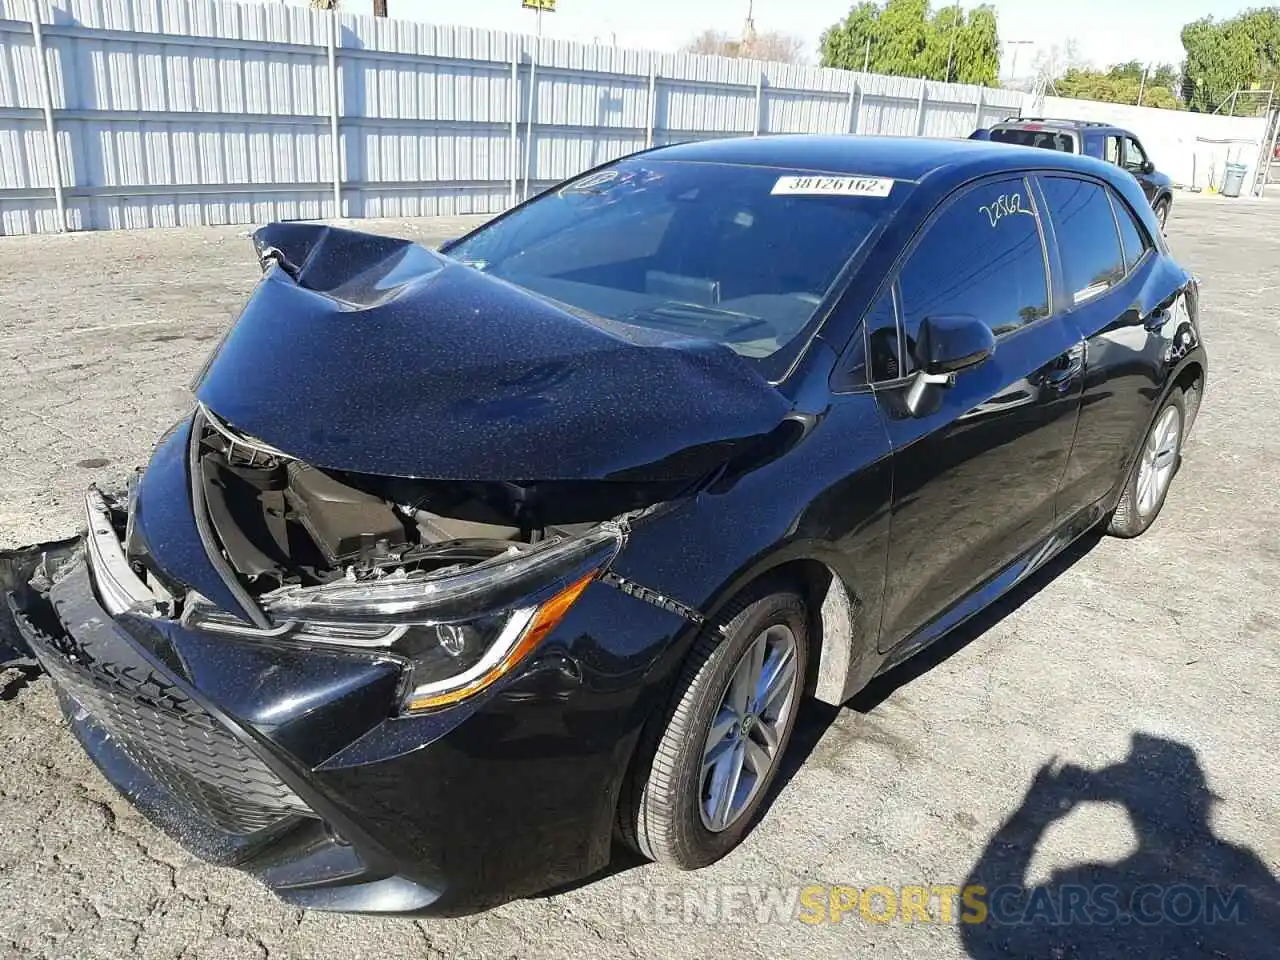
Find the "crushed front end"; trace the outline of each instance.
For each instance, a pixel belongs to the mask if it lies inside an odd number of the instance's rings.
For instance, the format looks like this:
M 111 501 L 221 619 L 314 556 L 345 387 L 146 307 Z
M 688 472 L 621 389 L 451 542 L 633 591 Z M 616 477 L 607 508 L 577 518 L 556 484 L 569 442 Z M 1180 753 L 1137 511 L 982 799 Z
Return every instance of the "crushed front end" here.
M 152 819 L 201 857 L 250 871 L 286 900 L 307 908 L 381 912 L 461 913 L 583 877 L 608 863 L 617 790 L 646 708 L 644 677 L 663 646 L 688 620 L 598 582 L 625 544 L 632 518 L 660 507 L 655 488 L 625 483 L 608 490 L 533 488 L 356 477 L 312 468 L 199 410 L 161 443 L 148 469 L 119 501 L 89 490 L 81 541 L 32 553 L 5 572 L 6 600 L 21 639 L 50 677 L 75 733 L 108 778 Z M 606 522 L 576 519 L 599 509 L 617 511 Z
M 608 863 L 619 791 L 637 740 L 701 619 L 694 607 L 648 588 L 647 578 L 678 545 L 672 527 L 726 462 L 748 456 L 783 425 L 790 402 L 722 344 L 600 323 L 407 242 L 307 224 L 285 224 L 254 235 L 265 277 L 195 383 L 196 409 L 164 438 L 125 496 L 86 495 L 83 540 L 0 562 L 0 583 L 20 639 L 53 680 L 72 727 L 107 777 L 163 827 L 202 857 L 242 867 L 292 903 L 317 910 L 464 912 L 583 878 Z

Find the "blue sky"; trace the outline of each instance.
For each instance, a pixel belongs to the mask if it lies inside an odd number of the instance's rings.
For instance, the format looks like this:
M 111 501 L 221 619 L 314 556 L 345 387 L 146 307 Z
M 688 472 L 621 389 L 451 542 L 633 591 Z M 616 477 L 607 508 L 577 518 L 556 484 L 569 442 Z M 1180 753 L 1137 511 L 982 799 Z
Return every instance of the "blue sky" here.
M 1181 59 L 1180 31 L 1183 24 L 1210 13 L 1226 18 L 1252 4 L 1237 0 L 992 0 L 998 11 L 1002 40 L 1029 40 L 1042 47 L 1074 37 L 1083 56 L 1101 65 L 1131 59 L 1175 62 Z M 709 27 L 736 33 L 741 28 L 748 0 L 559 0 L 556 13 L 543 16 L 543 35 L 589 42 L 610 42 L 616 34 L 617 45 L 670 51 L 676 49 L 691 36 Z M 535 14 L 521 9 L 519 0 L 387 0 L 391 17 L 533 32 Z M 821 31 L 849 11 L 850 0 L 755 0 L 755 18 L 758 30 L 781 30 L 805 38 L 808 56 L 816 62 L 816 44 Z M 369 12 L 372 0 L 342 0 L 342 9 L 355 13 Z M 1023 46 L 1018 51 L 1019 73 L 1033 60 L 1035 47 Z M 1004 71 L 1009 72 L 1011 53 L 1006 48 Z M 961 0 L 966 9 L 977 4 Z

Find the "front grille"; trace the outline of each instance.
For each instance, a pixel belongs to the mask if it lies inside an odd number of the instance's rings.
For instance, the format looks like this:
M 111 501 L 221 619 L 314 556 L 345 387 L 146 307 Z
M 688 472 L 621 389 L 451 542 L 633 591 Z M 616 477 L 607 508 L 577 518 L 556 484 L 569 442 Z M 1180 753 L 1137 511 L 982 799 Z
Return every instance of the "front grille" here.
M 36 645 L 41 662 L 58 686 L 114 738 L 122 751 L 178 804 L 188 807 L 193 814 L 230 834 L 246 835 L 265 830 L 294 815 L 313 815 L 303 800 L 221 722 L 183 692 L 180 687 L 141 659 L 127 665 L 96 658 L 90 648 L 66 636 L 50 641 L 47 649 Z

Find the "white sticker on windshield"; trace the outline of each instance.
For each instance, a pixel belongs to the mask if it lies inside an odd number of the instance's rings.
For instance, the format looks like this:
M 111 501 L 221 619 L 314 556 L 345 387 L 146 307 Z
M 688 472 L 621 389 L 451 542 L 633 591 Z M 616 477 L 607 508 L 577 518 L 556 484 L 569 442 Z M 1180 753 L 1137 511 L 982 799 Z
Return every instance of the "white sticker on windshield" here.
M 889 178 L 846 176 L 791 175 L 779 177 L 770 193 L 776 195 L 854 196 L 884 198 L 889 196 L 895 181 Z

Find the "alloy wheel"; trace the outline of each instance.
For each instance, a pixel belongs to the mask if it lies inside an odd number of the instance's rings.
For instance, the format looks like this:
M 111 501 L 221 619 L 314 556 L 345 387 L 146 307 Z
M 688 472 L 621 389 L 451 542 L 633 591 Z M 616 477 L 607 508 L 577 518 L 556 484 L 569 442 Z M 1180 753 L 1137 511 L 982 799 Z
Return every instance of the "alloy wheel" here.
M 1180 413 L 1175 407 L 1167 407 L 1151 430 L 1143 450 L 1137 481 L 1137 512 L 1144 518 L 1151 515 L 1161 504 L 1170 484 L 1176 466 L 1182 426 Z
M 735 823 L 749 808 L 777 761 L 796 711 L 798 697 L 797 642 L 793 631 L 783 623 L 768 626 L 746 649 L 735 668 L 713 719 L 704 746 L 699 787 L 699 809 L 703 825 L 712 832 L 721 832 Z

